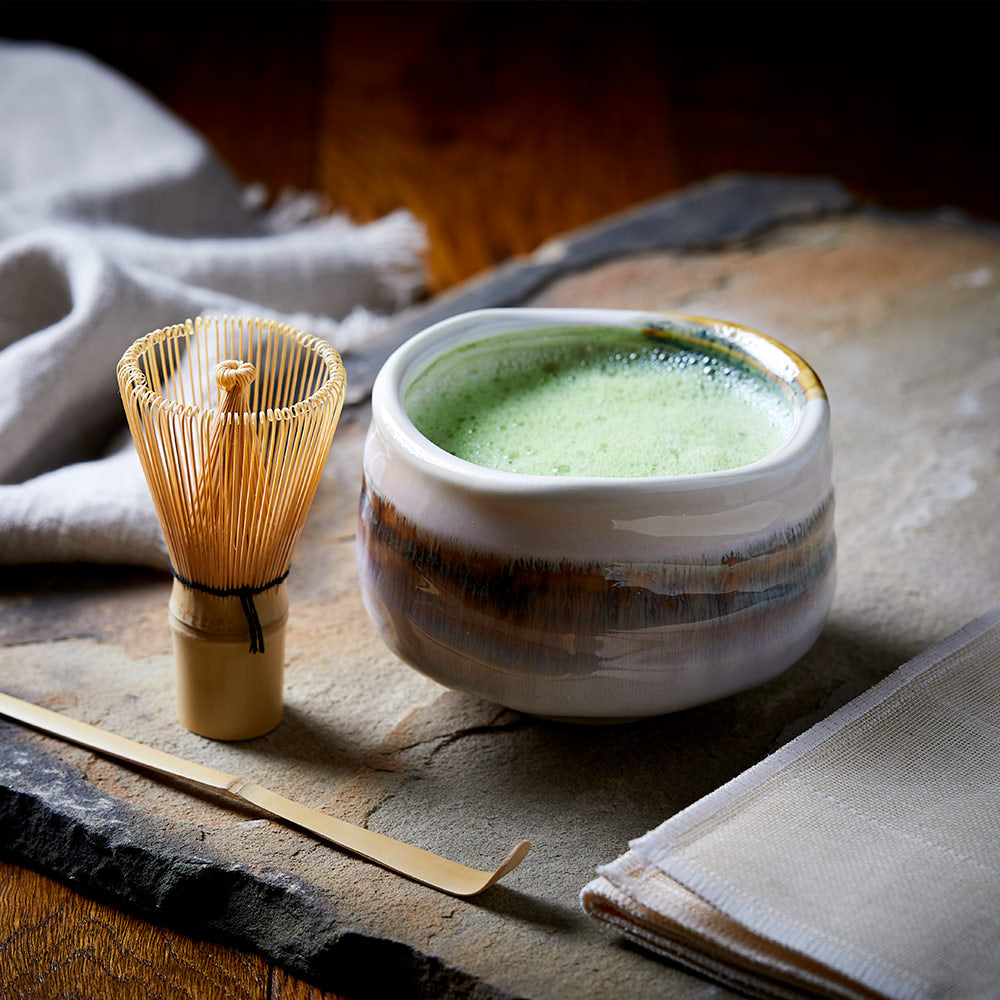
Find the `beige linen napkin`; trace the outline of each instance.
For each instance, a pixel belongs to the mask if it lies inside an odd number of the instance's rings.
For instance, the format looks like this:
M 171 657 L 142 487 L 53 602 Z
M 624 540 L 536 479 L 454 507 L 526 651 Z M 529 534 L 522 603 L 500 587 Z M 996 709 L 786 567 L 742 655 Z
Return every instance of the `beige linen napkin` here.
M 1000 998 L 1000 605 L 897 670 L 892 675 L 751 769 L 639 839 L 582 891 L 584 910 L 651 949 L 740 990 L 762 997 Z

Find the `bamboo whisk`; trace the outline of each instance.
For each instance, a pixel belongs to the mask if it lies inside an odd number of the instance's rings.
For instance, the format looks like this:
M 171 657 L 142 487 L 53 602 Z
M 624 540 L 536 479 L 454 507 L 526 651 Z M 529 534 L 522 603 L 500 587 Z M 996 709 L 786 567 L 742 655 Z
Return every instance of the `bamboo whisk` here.
M 342 410 L 346 382 L 341 357 L 326 343 L 283 324 L 265 320 L 198 320 L 154 331 L 132 344 L 118 364 L 118 383 L 131 432 L 162 527 L 175 578 L 170 602 L 180 722 L 196 733 L 218 739 L 246 739 L 269 731 L 281 720 L 285 625 L 288 605 L 284 580 Z

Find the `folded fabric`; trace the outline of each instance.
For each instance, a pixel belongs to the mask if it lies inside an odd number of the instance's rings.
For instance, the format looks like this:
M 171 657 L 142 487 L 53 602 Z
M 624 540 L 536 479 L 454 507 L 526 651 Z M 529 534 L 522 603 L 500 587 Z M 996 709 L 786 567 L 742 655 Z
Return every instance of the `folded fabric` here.
M 1000 610 L 1000 606 L 926 652 L 756 766 L 629 845 L 629 852 L 603 868 L 582 893 L 583 909 L 650 949 L 745 993 L 763 997 L 904 998 L 991 998 L 1000 995 Z
M 345 356 L 351 400 L 363 398 L 385 347 L 375 345 L 389 314 L 407 304 L 421 286 L 422 227 L 407 213 L 399 212 L 364 227 L 339 216 L 288 220 L 289 212 L 265 213 L 250 205 L 246 193 L 204 140 L 128 81 L 80 53 L 47 45 L 0 43 L 0 337 L 0 563 L 81 560 L 166 565 L 166 556 L 154 511 L 127 436 L 115 376 L 116 363 L 130 342 L 147 332 L 200 315 L 261 316 L 285 320 L 333 343 Z

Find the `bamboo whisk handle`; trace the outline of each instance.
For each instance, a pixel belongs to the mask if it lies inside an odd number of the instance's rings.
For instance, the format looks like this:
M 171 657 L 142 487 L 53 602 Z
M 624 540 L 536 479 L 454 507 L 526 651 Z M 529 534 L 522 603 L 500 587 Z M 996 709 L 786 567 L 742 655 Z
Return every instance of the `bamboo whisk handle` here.
M 264 652 L 250 655 L 247 651 L 247 623 L 238 597 L 219 597 L 191 589 L 175 578 L 171 594 L 169 620 L 173 639 L 178 718 L 187 729 L 206 737 L 222 740 L 250 739 L 270 731 L 281 721 L 283 702 L 282 692 L 288 603 L 285 583 L 279 583 L 254 598 L 264 641 Z

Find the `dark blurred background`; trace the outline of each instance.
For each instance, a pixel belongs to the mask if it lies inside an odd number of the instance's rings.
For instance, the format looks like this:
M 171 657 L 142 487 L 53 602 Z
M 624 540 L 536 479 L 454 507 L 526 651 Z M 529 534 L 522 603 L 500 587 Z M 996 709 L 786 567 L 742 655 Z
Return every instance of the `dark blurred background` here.
M 455 0 L 447 3 L 289 2 L 279 3 L 7 3 L 0 5 L 0 36 L 50 41 L 85 49 L 141 84 L 208 137 L 242 180 L 263 182 L 274 195 L 284 186 L 317 191 L 361 222 L 405 205 L 426 223 L 431 241 L 428 262 L 433 289 L 441 289 L 508 256 L 532 250 L 547 237 L 703 178 L 732 169 L 835 176 L 861 198 L 895 208 L 932 209 L 947 205 L 984 219 L 1000 220 L 996 47 L 989 3 L 544 3 Z

